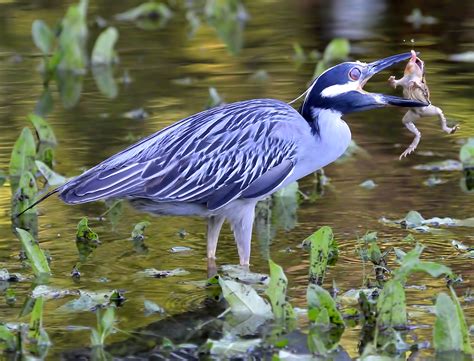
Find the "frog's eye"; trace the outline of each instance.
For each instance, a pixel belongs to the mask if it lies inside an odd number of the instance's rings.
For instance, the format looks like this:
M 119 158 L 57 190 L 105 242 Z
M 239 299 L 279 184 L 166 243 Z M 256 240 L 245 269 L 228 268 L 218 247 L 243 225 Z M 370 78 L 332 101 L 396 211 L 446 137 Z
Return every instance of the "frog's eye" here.
M 360 78 L 361 74 L 361 70 L 359 68 L 355 67 L 350 70 L 348 75 L 351 80 L 356 81 Z

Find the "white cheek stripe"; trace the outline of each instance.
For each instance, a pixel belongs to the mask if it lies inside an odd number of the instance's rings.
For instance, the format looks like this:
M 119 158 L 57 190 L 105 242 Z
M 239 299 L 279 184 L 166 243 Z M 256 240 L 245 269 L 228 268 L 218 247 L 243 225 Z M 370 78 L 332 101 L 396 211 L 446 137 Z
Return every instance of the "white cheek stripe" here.
M 326 88 L 321 92 L 321 96 L 324 97 L 334 97 L 344 93 L 346 93 L 350 91 L 354 91 L 358 89 L 360 85 L 358 81 L 348 81 L 347 83 L 343 84 L 338 84 L 330 86 Z

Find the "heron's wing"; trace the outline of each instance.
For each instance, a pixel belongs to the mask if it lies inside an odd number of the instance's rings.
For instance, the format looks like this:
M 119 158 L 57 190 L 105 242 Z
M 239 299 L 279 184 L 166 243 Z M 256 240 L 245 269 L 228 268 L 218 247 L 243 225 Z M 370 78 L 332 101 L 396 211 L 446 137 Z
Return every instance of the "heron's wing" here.
M 209 209 L 216 209 L 237 198 L 254 198 L 269 193 L 283 182 L 293 172 L 298 141 L 303 125 L 307 127 L 305 120 L 292 108 L 283 102 L 265 99 L 234 103 L 197 114 L 161 131 L 107 160 L 65 185 L 61 191 L 61 197 L 68 203 L 79 203 L 106 198 L 129 197 L 141 197 L 163 202 L 178 201 L 206 204 Z

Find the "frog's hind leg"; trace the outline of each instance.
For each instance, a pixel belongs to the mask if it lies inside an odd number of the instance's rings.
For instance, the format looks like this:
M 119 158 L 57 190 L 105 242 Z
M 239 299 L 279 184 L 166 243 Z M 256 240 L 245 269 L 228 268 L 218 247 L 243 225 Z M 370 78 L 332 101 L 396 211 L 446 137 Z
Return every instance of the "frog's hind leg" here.
M 447 126 L 447 121 L 445 116 L 441 109 L 433 105 L 429 105 L 431 106 L 426 107 L 424 111 L 423 116 L 438 116 L 438 117 L 440 121 L 442 130 L 448 134 L 452 134 L 456 132 L 459 128 L 459 126 L 455 125 L 452 127 Z
M 418 114 L 411 110 L 409 110 L 404 116 L 402 120 L 403 123 L 409 131 L 416 135 L 409 147 L 400 155 L 399 159 L 401 160 L 402 158 L 407 156 L 414 151 L 417 147 L 420 141 L 421 137 L 421 133 L 416 127 L 414 123 L 414 122 L 421 117 Z

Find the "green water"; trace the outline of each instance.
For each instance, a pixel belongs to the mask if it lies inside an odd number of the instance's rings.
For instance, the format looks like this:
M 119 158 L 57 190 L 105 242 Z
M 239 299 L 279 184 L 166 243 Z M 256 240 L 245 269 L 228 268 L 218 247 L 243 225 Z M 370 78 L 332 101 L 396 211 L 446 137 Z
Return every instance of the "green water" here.
M 324 170 L 331 181 L 320 199 L 302 201 L 297 212 L 297 224 L 292 230 L 278 230 L 270 247 L 271 259 L 283 266 L 290 283 L 290 302 L 304 308 L 309 255 L 298 247 L 301 241 L 322 225 L 332 226 L 341 248 L 341 259 L 327 274 L 325 286 L 330 287 L 334 278 L 341 292 L 362 286 L 363 268 L 354 250 L 356 239 L 368 230 L 378 230 L 382 247 L 398 246 L 408 249 L 400 240 L 410 232 L 397 228 L 390 228 L 378 222 L 379 217 L 401 218 L 411 209 L 417 210 L 425 216 L 465 218 L 474 216 L 473 195 L 462 191 L 462 172 L 443 172 L 438 174 L 446 183 L 433 187 L 422 185 L 431 173 L 412 169 L 415 165 L 435 160 L 456 159 L 463 140 L 474 135 L 473 64 L 448 61 L 448 55 L 473 49 L 473 2 L 423 2 L 423 10 L 438 18 L 439 23 L 416 30 L 403 19 L 412 9 L 412 5 L 398 1 L 269 1 L 247 2 L 250 18 L 244 32 L 244 47 L 239 55 L 232 57 L 211 27 L 204 24 L 190 40 L 182 12 L 176 11 L 173 19 L 162 30 L 142 31 L 131 24 L 115 24 L 121 33 L 117 46 L 121 64 L 115 67 L 115 78 L 122 78 L 126 70 L 133 81 L 129 84 L 119 83 L 119 94 L 113 101 L 100 94 L 90 73 L 85 76 L 80 102 L 74 109 L 64 109 L 55 93 L 55 109 L 48 118 L 58 138 L 55 170 L 66 176 L 74 176 L 143 137 L 204 108 L 208 99 L 208 87 L 215 87 L 227 102 L 260 97 L 270 97 L 289 101 L 302 92 L 313 74 L 314 64 L 294 65 L 292 43 L 299 42 L 306 50 L 323 49 L 330 39 L 343 35 L 351 41 L 351 58 L 367 61 L 410 50 L 412 38 L 425 61 L 432 102 L 443 109 L 449 120 L 460 124 L 461 128 L 455 135 L 444 135 L 435 119 L 424 119 L 418 122 L 423 138 L 416 153 L 399 162 L 398 156 L 411 141 L 411 136 L 401 123 L 403 113 L 394 108 L 347 116 L 354 140 L 367 152 L 344 163 L 330 165 Z M 206 293 L 192 282 L 206 279 L 205 222 L 199 218 L 155 217 L 138 213 L 126 204 L 121 219 L 115 229 L 99 216 L 107 209 L 100 203 L 68 207 L 52 196 L 39 207 L 39 241 L 52 257 L 52 286 L 69 289 L 100 290 L 123 289 L 127 300 L 117 312 L 120 329 L 129 331 L 163 319 L 165 315 L 144 316 L 143 300 L 152 300 L 163 307 L 168 315 L 202 311 Z M 7 170 L 12 147 L 43 89 L 38 67 L 40 60 L 31 39 L 31 22 L 40 17 L 52 25 L 63 15 L 69 2 L 53 1 L 0 1 L 0 169 Z M 46 301 L 44 325 L 53 343 L 48 355 L 53 359 L 63 352 L 89 345 L 89 331 L 70 326 L 95 326 L 94 313 L 67 313 L 56 310 L 68 299 Z M 437 233 L 415 234 L 427 246 L 424 258 L 442 262 L 464 277 L 464 284 L 457 289 L 459 295 L 472 286 L 472 259 L 460 257 L 451 245 L 453 238 L 473 247 L 473 229 L 456 227 Z M 11 230 L 10 209 L 10 186 L 0 187 L 0 268 L 28 275 L 18 260 L 20 245 Z M 408 284 L 427 285 L 425 290 L 410 288 L 407 292 L 413 325 L 433 325 L 434 316 L 418 306 L 432 305 L 435 295 L 445 289 L 444 282 L 420 275 L 410 280 Z M 102 243 L 82 267 L 80 282 L 74 282 L 69 275 L 78 258 L 75 242 L 75 227 L 81 216 L 88 216 Z M 107 19 L 135 5 L 136 1 L 91 1 L 89 15 L 92 39 L 100 32 L 92 23 L 97 14 Z M 11 284 L 17 295 L 15 306 L 8 306 L 0 290 L 0 321 L 16 322 L 24 299 L 31 291 L 31 282 Z M 217 253 L 217 265 L 238 263 L 238 257 L 231 232 L 226 225 L 221 235 Z M 145 219 L 153 223 L 146 229 L 148 253 L 136 253 L 129 238 L 134 224 Z M 190 273 L 186 276 L 157 279 L 146 278 L 138 273 L 146 268 L 171 269 L 182 267 Z M 254 236 L 251 270 L 267 273 L 266 249 Z M 366 89 L 382 92 L 392 92 L 385 81 L 394 71 L 399 77 L 403 69 L 402 64 L 372 79 Z M 346 329 L 341 344 L 352 357 L 356 357 L 359 328 Z M 151 115 L 145 120 L 126 119 L 122 113 L 142 107 Z M 431 327 L 420 327 L 411 333 L 423 340 L 431 340 Z M 300 181 L 300 189 L 309 195 L 314 187 L 312 176 Z M 257 82 L 251 77 L 257 70 L 265 70 L 270 77 L 264 82 Z M 368 191 L 358 186 L 366 179 L 373 179 L 379 186 Z M 474 306 L 462 302 L 470 325 L 474 317 Z M 171 253 L 170 249 L 176 246 L 191 247 L 189 252 Z M 192 79 L 189 86 L 177 84 L 176 79 Z M 117 333 L 111 340 L 117 342 L 127 337 Z M 185 322 L 173 326 L 185 328 Z M 295 252 L 281 252 L 289 247 Z

